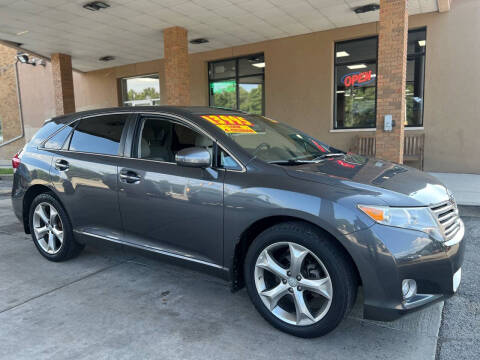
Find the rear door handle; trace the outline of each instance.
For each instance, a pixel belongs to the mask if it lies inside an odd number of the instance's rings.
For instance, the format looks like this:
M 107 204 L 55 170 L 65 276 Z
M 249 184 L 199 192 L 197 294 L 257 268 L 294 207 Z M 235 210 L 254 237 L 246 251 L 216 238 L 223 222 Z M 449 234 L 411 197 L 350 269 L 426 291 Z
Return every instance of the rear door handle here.
M 69 167 L 69 165 L 68 161 L 61 159 L 59 159 L 55 161 L 55 168 L 59 170 L 60 171 L 64 171 L 68 169 Z
M 138 183 L 141 179 L 141 177 L 136 173 L 132 171 L 128 170 L 122 170 L 119 175 L 121 180 L 122 181 L 128 183 Z

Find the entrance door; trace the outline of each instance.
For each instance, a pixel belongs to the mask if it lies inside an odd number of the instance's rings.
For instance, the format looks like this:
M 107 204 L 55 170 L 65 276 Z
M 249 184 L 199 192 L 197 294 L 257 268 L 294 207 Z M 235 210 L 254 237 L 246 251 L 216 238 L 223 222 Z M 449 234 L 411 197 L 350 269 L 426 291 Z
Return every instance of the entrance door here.
M 119 166 L 119 202 L 126 240 L 143 246 L 147 245 L 156 249 L 222 266 L 223 258 L 222 229 L 223 213 L 223 173 L 210 168 L 205 169 L 184 167 L 175 164 L 175 154 L 185 148 L 197 146 L 204 147 L 212 153 L 214 142 L 198 130 L 187 124 L 163 117 L 144 116 L 139 119 L 131 158 L 123 158 Z

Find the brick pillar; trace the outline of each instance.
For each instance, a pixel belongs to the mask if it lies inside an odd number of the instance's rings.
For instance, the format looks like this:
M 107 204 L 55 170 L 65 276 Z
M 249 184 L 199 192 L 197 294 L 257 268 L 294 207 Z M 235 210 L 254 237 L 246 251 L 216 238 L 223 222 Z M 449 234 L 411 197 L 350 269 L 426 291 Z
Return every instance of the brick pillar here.
M 380 0 L 380 10 L 378 56 L 377 87 L 377 104 L 376 157 L 403 164 L 404 133 L 405 109 L 406 63 L 408 28 L 407 0 Z M 384 121 L 385 115 L 392 115 L 395 125 L 391 132 L 384 131 Z
M 167 105 L 190 105 L 190 79 L 189 68 L 188 49 L 187 30 L 181 27 L 171 27 L 163 30 L 164 40 L 165 75 L 165 84 Z
M 75 104 L 71 56 L 63 54 L 57 53 L 51 55 L 52 75 L 53 78 L 56 114 L 61 115 L 75 112 Z

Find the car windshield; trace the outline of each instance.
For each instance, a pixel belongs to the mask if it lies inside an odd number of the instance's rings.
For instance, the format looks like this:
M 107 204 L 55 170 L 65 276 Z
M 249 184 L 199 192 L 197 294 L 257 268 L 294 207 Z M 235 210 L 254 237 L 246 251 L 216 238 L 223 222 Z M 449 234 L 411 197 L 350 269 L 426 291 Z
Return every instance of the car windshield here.
M 203 118 L 213 123 L 220 128 L 233 140 L 253 156 L 269 163 L 288 164 L 299 162 L 315 162 L 327 157 L 337 155 L 344 155 L 341 151 L 337 150 L 310 136 L 296 129 L 272 119 L 255 115 L 232 116 L 228 115 L 204 115 Z

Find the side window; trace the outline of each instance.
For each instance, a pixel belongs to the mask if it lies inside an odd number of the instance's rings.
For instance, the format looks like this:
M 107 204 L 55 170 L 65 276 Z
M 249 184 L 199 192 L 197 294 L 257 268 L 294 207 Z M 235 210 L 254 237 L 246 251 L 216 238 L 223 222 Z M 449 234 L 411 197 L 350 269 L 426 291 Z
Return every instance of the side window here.
M 177 123 L 162 119 L 155 118 L 147 119 L 143 120 L 141 128 L 138 146 L 138 158 L 154 160 L 166 162 L 174 162 L 176 153 L 183 149 L 191 147 L 205 147 L 212 155 L 213 147 L 213 141 L 204 135 L 186 126 Z
M 46 139 L 62 127 L 63 125 L 62 123 L 58 123 L 54 121 L 49 121 L 41 127 L 36 133 L 33 137 L 30 142 L 30 145 L 37 146 L 38 146 Z
M 75 151 L 111 155 L 118 155 L 122 132 L 125 125 L 128 114 L 113 114 L 81 119 L 72 136 L 69 149 Z
M 44 145 L 44 148 L 48 149 L 52 149 L 56 150 L 61 149 L 71 131 L 72 131 L 73 125 L 67 125 L 56 134 L 46 141 Z
M 242 167 L 238 164 L 236 160 L 235 160 L 226 152 L 222 149 L 218 147 L 219 157 L 219 163 L 221 168 L 233 170 L 242 170 Z

